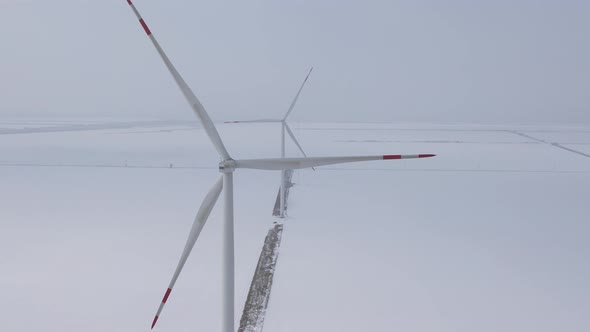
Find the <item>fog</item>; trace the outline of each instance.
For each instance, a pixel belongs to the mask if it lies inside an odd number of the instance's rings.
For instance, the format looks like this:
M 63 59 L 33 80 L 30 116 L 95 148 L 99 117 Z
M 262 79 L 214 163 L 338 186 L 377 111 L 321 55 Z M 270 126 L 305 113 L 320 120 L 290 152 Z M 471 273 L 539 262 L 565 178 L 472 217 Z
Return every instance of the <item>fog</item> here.
M 265 327 L 269 331 L 386 331 L 400 329 L 419 331 L 580 331 L 589 330 L 590 286 L 587 199 L 590 182 L 589 48 L 587 41 L 589 4 L 581 1 L 319 1 L 134 1 L 148 25 L 215 121 L 282 116 L 310 67 L 315 68 L 290 120 L 296 136 L 310 156 L 436 153 L 436 158 L 380 161 L 296 171 L 285 225 L 285 232 Z M 10 1 L 0 0 L 0 156 L 0 230 L 0 273 L 2 325 L 8 331 L 145 331 L 151 322 L 200 202 L 218 175 L 218 156 L 125 1 Z M 222 204 L 217 203 L 157 328 L 163 331 L 217 331 L 221 312 L 221 260 Z M 279 173 L 239 170 L 235 175 L 236 321 L 245 299 L 266 230 L 278 220 L 270 215 L 279 182 Z M 236 160 L 279 156 L 280 128 L 277 124 L 217 124 L 223 142 Z M 295 146 L 287 140 L 287 157 L 299 156 Z
M 508 123 L 589 122 L 590 51 L 587 41 L 589 3 L 585 1 L 340 1 L 172 1 L 136 0 L 136 4 L 157 38 L 216 121 L 238 118 L 267 117 L 284 113 L 309 67 L 315 68 L 293 119 L 305 121 L 400 121 Z M 0 29 L 4 31 L 0 51 L 0 115 L 25 117 L 42 115 L 75 117 L 100 116 L 178 119 L 192 119 L 191 113 L 125 1 L 24 1 L 1 1 L 0 8 Z

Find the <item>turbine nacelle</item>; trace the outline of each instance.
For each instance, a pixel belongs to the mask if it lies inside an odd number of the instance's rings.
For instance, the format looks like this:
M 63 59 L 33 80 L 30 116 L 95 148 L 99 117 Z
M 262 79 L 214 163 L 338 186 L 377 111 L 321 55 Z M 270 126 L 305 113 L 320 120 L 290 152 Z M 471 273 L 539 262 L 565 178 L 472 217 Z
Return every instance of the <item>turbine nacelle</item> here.
M 236 161 L 232 159 L 226 159 L 228 160 L 224 160 L 220 161 L 219 166 L 219 172 L 222 173 L 230 173 L 234 171 L 236 167 Z

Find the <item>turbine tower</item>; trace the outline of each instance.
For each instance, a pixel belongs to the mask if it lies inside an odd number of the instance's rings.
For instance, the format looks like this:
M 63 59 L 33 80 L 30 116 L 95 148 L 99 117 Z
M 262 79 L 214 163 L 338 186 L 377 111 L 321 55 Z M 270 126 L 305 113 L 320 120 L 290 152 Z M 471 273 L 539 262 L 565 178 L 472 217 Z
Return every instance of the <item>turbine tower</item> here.
M 233 172 L 238 168 L 269 170 L 282 170 L 308 168 L 319 166 L 353 162 L 376 160 L 388 160 L 433 157 L 433 154 L 399 155 L 352 156 L 340 157 L 286 158 L 235 160 L 231 158 L 219 135 L 217 130 L 208 114 L 193 92 L 175 68 L 157 41 L 131 0 L 127 0 L 143 29 L 153 44 L 168 70 L 201 123 L 207 135 L 221 158 L 219 165 L 221 176 L 212 187 L 201 204 L 191 228 L 188 238 L 175 271 L 151 325 L 153 329 L 192 249 L 205 223 L 222 191 L 224 192 L 224 215 L 222 243 L 222 332 L 235 332 L 234 325 L 234 218 L 233 195 Z
M 281 158 L 286 158 L 285 135 L 286 131 L 305 158 L 307 156 L 286 121 L 288 117 L 294 108 L 303 89 L 314 67 L 311 67 L 307 75 L 299 88 L 286 113 L 282 119 L 265 119 L 251 120 L 227 121 L 224 123 L 281 123 Z M 279 206 L 279 218 L 285 218 L 287 182 L 287 172 L 290 170 L 283 170 L 281 173 L 281 178 L 278 196 Z

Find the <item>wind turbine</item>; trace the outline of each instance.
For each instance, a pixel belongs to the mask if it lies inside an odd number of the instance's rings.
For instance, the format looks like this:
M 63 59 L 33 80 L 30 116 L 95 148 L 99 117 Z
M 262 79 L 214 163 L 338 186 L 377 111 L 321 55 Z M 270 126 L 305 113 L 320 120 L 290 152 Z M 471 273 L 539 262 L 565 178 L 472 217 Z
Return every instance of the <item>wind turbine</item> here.
M 309 168 L 311 167 L 343 163 L 374 160 L 388 160 L 433 157 L 433 154 L 399 155 L 352 156 L 338 157 L 288 158 L 235 160 L 231 158 L 220 137 L 217 130 L 208 114 L 193 92 L 175 68 L 153 35 L 131 0 L 127 0 L 144 30 L 153 44 L 184 96 L 199 119 L 208 137 L 221 158 L 219 165 L 219 170 L 222 174 L 207 194 L 200 207 L 193 223 L 186 243 L 175 271 L 152 323 L 151 328 L 153 329 L 191 251 L 205 223 L 222 191 L 224 192 L 224 217 L 222 243 L 222 332 L 234 332 L 234 219 L 233 196 L 233 172 L 238 168 L 269 170 L 279 170 Z
M 279 119 L 268 119 L 250 120 L 230 121 L 226 121 L 226 123 L 281 123 L 281 158 L 286 158 L 285 139 L 285 133 L 286 131 L 305 158 L 307 156 L 286 121 L 288 117 L 294 108 L 301 93 L 314 67 L 311 67 L 307 75 L 303 81 L 283 118 Z M 278 195 L 279 207 L 279 217 L 284 219 L 285 215 L 287 182 L 287 172 L 293 170 L 281 170 L 281 181 Z

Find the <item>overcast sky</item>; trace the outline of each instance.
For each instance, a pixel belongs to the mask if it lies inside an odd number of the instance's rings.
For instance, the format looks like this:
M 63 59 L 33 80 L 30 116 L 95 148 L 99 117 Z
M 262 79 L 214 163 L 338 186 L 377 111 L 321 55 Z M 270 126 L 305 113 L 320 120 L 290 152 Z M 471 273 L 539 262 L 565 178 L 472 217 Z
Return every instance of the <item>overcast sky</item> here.
M 316 67 L 292 118 L 302 121 L 371 121 L 506 122 L 590 122 L 590 49 L 587 35 L 590 30 L 590 1 L 557 1 L 462 1 L 458 0 L 400 1 L 253 1 L 135 0 L 136 5 L 168 54 L 215 120 L 240 119 L 279 116 L 285 111 L 310 65 Z M 0 117 L 43 115 L 65 117 L 113 116 L 150 118 L 193 119 L 191 113 L 125 0 L 94 1 L 82 0 L 0 0 L 0 28 L 2 39 L 0 46 Z

